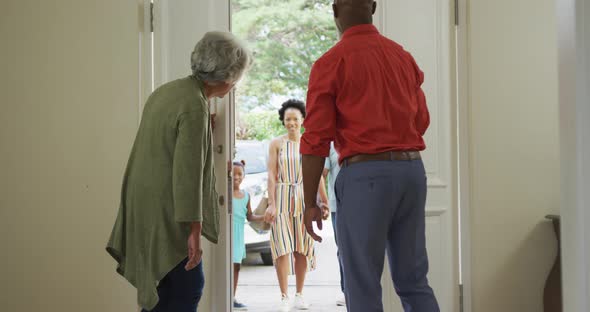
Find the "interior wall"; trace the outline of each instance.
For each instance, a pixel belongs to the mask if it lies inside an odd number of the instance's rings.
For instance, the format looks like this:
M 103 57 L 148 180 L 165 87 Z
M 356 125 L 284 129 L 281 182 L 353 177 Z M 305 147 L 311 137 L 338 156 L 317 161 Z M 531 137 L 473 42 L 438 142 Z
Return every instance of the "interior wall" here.
M 468 2 L 468 15 L 469 109 L 470 197 L 472 300 L 473 312 L 541 312 L 544 282 L 556 256 L 556 240 L 550 223 L 544 220 L 545 215 L 559 212 L 559 168 L 557 78 L 557 56 L 555 4 L 553 0 L 513 0 L 472 1 Z
M 121 180 L 138 122 L 139 83 L 138 78 L 139 21 L 138 1 L 103 0 L 99 1 L 64 0 L 55 1 L 3 0 L 0 15 L 1 74 L 0 79 L 0 255 L 0 310 L 20 312 L 39 311 L 59 312 L 80 311 L 136 311 L 135 290 L 115 273 L 115 263 L 104 249 L 114 223 L 119 201 Z

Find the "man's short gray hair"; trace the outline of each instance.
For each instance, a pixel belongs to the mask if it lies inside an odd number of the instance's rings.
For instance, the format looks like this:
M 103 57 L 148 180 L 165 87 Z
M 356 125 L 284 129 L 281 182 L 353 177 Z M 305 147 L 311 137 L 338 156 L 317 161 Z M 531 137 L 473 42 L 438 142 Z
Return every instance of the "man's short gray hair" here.
M 233 34 L 226 32 L 213 31 L 206 33 L 202 39 L 197 43 L 191 55 L 191 68 L 194 75 L 201 80 L 216 84 L 227 82 L 232 83 L 240 79 L 245 70 L 249 67 L 252 61 L 252 56 L 250 51 L 243 42 L 236 38 Z

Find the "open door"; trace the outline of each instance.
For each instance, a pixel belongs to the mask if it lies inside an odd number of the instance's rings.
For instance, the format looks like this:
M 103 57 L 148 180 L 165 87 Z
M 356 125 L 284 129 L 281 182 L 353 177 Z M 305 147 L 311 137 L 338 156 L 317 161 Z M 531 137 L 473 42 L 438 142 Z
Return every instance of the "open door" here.
M 458 209 L 456 193 L 457 187 L 455 151 L 457 142 L 453 138 L 456 132 L 454 91 L 456 78 L 453 71 L 454 47 L 454 24 L 451 18 L 453 10 L 454 1 L 422 0 L 388 0 L 378 2 L 378 10 L 375 17 L 375 24 L 384 35 L 399 43 L 412 54 L 425 74 L 425 82 L 423 86 L 431 116 L 431 125 L 425 137 L 427 148 L 423 154 L 428 180 L 428 195 L 426 213 L 426 240 L 430 263 L 429 279 L 439 302 L 441 311 L 446 312 L 459 311 L 458 246 Z M 393 312 L 402 311 L 401 305 L 392 284 L 387 264 L 382 280 L 384 310 Z
M 230 31 L 230 9 L 229 0 L 180 0 L 168 1 L 154 0 L 153 12 L 154 22 L 154 75 L 155 87 L 172 80 L 190 75 L 190 55 L 195 45 L 205 32 L 213 30 L 222 31 Z M 231 195 L 228 191 L 228 182 L 227 163 L 233 154 L 231 141 L 232 125 L 230 95 L 221 100 L 211 100 L 211 112 L 216 113 L 216 127 L 214 131 L 215 161 L 217 176 L 216 188 L 219 194 L 220 218 L 220 233 L 218 245 L 213 245 L 204 239 L 203 256 L 206 285 L 199 309 L 203 311 L 230 311 L 232 280 L 230 239 L 231 235 Z
M 427 205 L 427 245 L 431 263 L 429 277 L 441 306 L 441 311 L 448 312 L 459 311 L 458 248 L 458 209 L 456 192 L 457 186 L 454 131 L 456 125 L 454 100 L 455 77 L 452 63 L 454 52 L 452 13 L 453 1 L 415 0 L 389 0 L 378 2 L 378 10 L 375 23 L 383 34 L 397 41 L 413 54 L 426 76 L 424 87 L 431 114 L 431 126 L 426 137 L 427 147 L 424 156 L 429 182 L 428 187 L 429 195 Z M 230 0 L 186 0 L 164 1 L 154 0 L 154 77 L 156 87 L 165 82 L 190 74 L 189 55 L 198 39 L 208 30 L 230 31 Z M 227 161 L 232 159 L 234 119 L 231 102 L 232 95 L 213 103 L 212 111 L 217 112 L 214 142 L 217 148 L 215 159 L 218 174 L 216 187 L 220 195 L 221 212 L 221 229 L 219 245 L 206 245 L 204 257 L 206 279 L 209 283 L 200 306 L 205 311 L 230 311 L 232 280 L 230 239 L 231 235 L 231 194 L 228 190 Z M 386 268 L 383 281 L 383 298 L 385 311 L 402 311 Z

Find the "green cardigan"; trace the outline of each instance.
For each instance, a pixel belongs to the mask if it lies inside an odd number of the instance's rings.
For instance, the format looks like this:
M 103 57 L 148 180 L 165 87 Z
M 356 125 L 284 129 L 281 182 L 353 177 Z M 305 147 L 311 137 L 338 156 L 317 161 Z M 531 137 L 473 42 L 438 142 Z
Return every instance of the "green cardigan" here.
M 219 215 L 215 185 L 211 120 L 202 82 L 192 76 L 167 83 L 154 91 L 146 102 L 141 121 L 123 180 L 120 205 L 117 218 L 106 249 L 118 263 L 117 272 L 137 288 L 139 305 L 149 310 L 153 309 L 158 302 L 157 283 L 182 260 L 187 257 L 187 241 L 190 230 L 190 222 L 202 221 L 202 235 L 215 244 L 218 239 Z

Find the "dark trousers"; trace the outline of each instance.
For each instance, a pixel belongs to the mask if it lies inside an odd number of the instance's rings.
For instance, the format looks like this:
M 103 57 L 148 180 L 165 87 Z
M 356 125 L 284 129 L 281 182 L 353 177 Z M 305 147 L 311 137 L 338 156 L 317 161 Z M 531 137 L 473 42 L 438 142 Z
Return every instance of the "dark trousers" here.
M 426 176 L 422 160 L 410 161 L 372 161 L 362 162 L 343 167 L 338 176 L 335 187 L 338 215 L 336 228 L 339 244 L 339 253 L 344 275 L 345 293 L 348 312 L 383 312 L 381 279 L 386 251 L 388 256 L 392 280 L 406 312 L 440 312 L 438 305 L 427 279 L 428 259 L 425 244 L 425 224 Z
M 185 258 L 159 282 L 157 289 L 159 298 L 158 304 L 151 312 L 196 312 L 198 304 L 202 296 L 204 285 L 203 261 L 197 267 L 187 272 L 184 267 L 189 259 Z M 142 312 L 148 312 L 143 309 Z
M 334 231 L 334 236 L 337 247 L 338 245 L 338 240 L 336 231 L 337 217 L 337 213 L 335 212 L 331 212 L 331 218 Z M 343 277 L 343 273 L 342 266 L 340 262 L 339 252 L 337 250 L 337 254 L 339 263 L 340 281 L 341 291 L 344 293 L 345 286 Z

